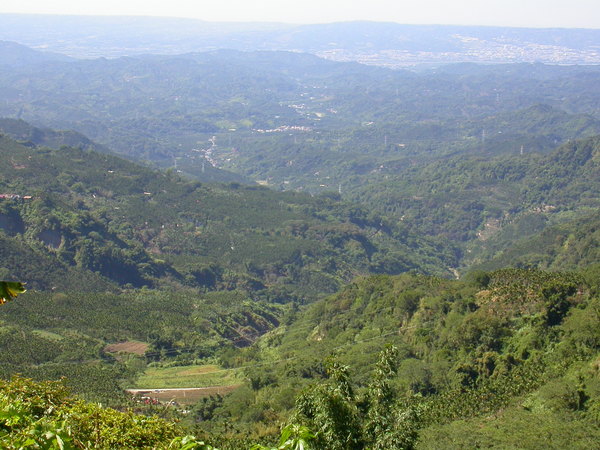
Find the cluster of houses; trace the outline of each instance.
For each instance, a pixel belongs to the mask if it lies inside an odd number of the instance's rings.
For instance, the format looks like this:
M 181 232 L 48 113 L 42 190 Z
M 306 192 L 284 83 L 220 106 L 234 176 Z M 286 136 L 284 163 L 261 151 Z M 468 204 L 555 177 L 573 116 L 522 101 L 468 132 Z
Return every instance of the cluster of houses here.
M 286 126 L 281 126 L 277 128 L 271 129 L 253 129 L 253 131 L 260 133 L 272 133 L 276 132 L 295 131 L 299 131 L 308 132 L 312 131 L 312 128 L 304 126 L 292 126 L 284 125 Z
M 29 195 L 22 196 L 18 194 L 0 194 L 0 199 L 5 199 L 10 200 L 21 199 L 28 200 L 33 198 L 31 197 L 33 196 Z

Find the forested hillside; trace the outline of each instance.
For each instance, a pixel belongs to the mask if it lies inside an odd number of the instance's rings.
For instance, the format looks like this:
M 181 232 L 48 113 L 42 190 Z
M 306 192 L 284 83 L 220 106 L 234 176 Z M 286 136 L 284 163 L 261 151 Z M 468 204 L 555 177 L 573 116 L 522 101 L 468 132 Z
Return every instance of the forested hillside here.
M 379 184 L 370 184 L 356 191 L 355 198 L 373 205 L 382 214 L 399 219 L 409 228 L 431 236 L 443 236 L 457 243 L 462 243 L 465 250 L 463 264 L 467 266 L 504 249 L 516 240 L 541 231 L 549 224 L 567 221 L 589 214 L 597 208 L 599 200 L 598 170 L 599 138 L 595 138 L 567 143 L 549 154 L 523 154 L 486 157 L 477 155 L 453 157 L 422 165 L 418 165 L 402 172 L 402 176 Z
M 405 229 L 363 209 L 340 201 L 336 195 L 315 197 L 295 192 L 278 193 L 262 187 L 233 184 L 208 185 L 184 180 L 173 171 L 162 173 L 137 165 L 110 154 L 63 146 L 53 149 L 0 136 L 0 150 L 6 163 L 0 169 L 0 278 L 25 281 L 30 292 L 0 310 L 3 378 L 18 373 L 38 379 L 67 378 L 66 384 L 79 395 L 113 405 L 128 404 L 122 388 L 135 386 L 137 378 L 148 370 L 169 370 L 169 365 L 194 364 L 210 368 L 235 364 L 237 349 L 252 345 L 259 337 L 289 319 L 299 306 L 333 292 L 356 276 L 369 273 L 397 273 L 409 270 L 447 275 L 457 258 L 452 249 L 409 233 Z M 244 377 L 234 376 L 191 381 L 197 386 L 224 385 L 225 391 L 238 388 Z
M 57 131 L 52 129 L 35 127 L 21 119 L 0 118 L 0 131 L 11 138 L 25 145 L 34 146 L 43 146 L 58 149 L 64 146 L 76 148 L 83 150 L 92 150 L 103 153 L 113 153 L 110 149 L 103 145 L 98 144 L 80 133 L 70 130 L 63 130 Z M 234 182 L 248 184 L 255 184 L 252 180 L 242 175 L 216 168 L 211 163 L 204 163 L 199 168 L 194 178 L 202 182 L 223 183 Z M 137 162 L 148 166 L 148 162 L 138 160 Z M 178 173 L 183 172 L 178 169 Z
M 285 52 L 239 52 L 224 50 L 171 56 L 149 56 L 47 63 L 42 72 L 36 64 L 1 72 L 0 85 L 6 101 L 0 107 L 1 116 L 24 119 L 38 126 L 75 130 L 127 157 L 150 160 L 164 167 L 177 166 L 189 174 L 198 176 L 212 164 L 279 186 L 323 191 L 323 186 L 336 189 L 341 182 L 345 190 L 382 166 L 411 165 L 413 160 L 459 152 L 508 152 L 548 150 L 566 140 L 598 134 L 598 70 L 594 66 L 564 67 L 529 64 L 497 66 L 492 70 L 466 64 L 421 72 L 395 71 L 356 64 L 326 61 L 311 55 Z
M 600 439 L 600 300 L 598 240 L 600 196 L 600 70 L 594 66 L 550 66 L 539 64 L 476 65 L 462 64 L 408 71 L 329 61 L 305 53 L 222 50 L 198 53 L 75 60 L 2 43 L 0 81 L 0 263 L 0 280 L 24 282 L 27 290 L 14 299 L 5 282 L 0 283 L 0 378 L 13 380 L 0 383 L 0 444 L 54 448 L 100 448 L 263 449 L 281 439 L 279 448 L 354 449 L 473 448 L 593 448 Z
M 409 275 L 374 277 L 356 281 L 331 298 L 313 305 L 293 323 L 267 334 L 256 348 L 245 350 L 251 387 L 240 389 L 209 414 L 215 420 L 234 418 L 236 423 L 273 422 L 273 414 L 307 426 L 318 435 L 315 448 L 460 448 L 490 445 L 535 448 L 550 442 L 557 447 L 586 448 L 598 439 L 598 371 L 599 327 L 597 267 L 581 273 L 558 273 L 510 269 L 473 274 L 469 283 Z M 532 423 L 536 424 L 535 434 L 524 431 Z M 293 392 L 301 393 L 292 403 Z
M 249 448 L 254 441 L 274 442 L 279 423 L 291 423 L 286 439 L 305 439 L 309 448 L 462 448 L 482 445 L 521 448 L 557 447 L 592 448 L 599 438 L 598 415 L 600 392 L 597 362 L 600 345 L 600 324 L 598 266 L 576 273 L 513 269 L 473 273 L 469 281 L 453 281 L 417 275 L 379 276 L 357 280 L 337 294 L 310 306 L 301 314 L 295 313 L 249 348 L 219 358 L 231 368 L 223 370 L 248 381 L 228 397 L 214 396 L 200 400 L 184 418 L 189 430 L 220 448 Z M 24 309 L 30 301 L 23 297 L 5 307 L 9 319 L 36 325 L 36 309 Z M 100 323 L 95 313 L 107 318 L 124 313 L 106 307 L 96 308 L 79 300 L 70 304 L 95 309 L 93 322 Z M 121 376 L 131 376 L 137 369 L 131 357 L 121 370 Z M 96 439 L 132 439 L 131 435 L 113 436 L 106 429 Z M 86 365 L 81 365 L 77 372 L 70 372 L 74 380 L 84 379 Z M 3 396 L 14 396 L 15 382 L 3 387 Z M 63 427 L 84 421 L 90 420 L 75 414 Z M 174 436 L 173 431 L 156 442 L 166 447 Z M 85 431 L 75 426 L 69 436 L 79 437 Z M 161 304 L 182 303 L 174 295 Z M 142 294 L 130 307 L 141 307 Z M 62 296 L 57 305 L 68 304 L 68 296 Z M 124 331 L 134 324 L 120 321 Z M 9 428 L 16 433 L 26 424 Z M 158 303 L 150 304 L 146 306 L 161 309 Z M 114 371 L 124 362 L 111 365 Z M 51 374 L 47 363 L 45 377 Z
M 599 261 L 599 245 L 598 236 L 600 221 L 599 213 L 595 211 L 580 218 L 557 225 L 550 226 L 532 236 L 514 241 L 508 244 L 504 242 L 502 247 L 508 247 L 501 252 L 494 246 L 490 246 L 480 258 L 480 262 L 476 267 L 489 269 L 509 266 L 532 267 L 553 270 L 560 270 L 586 267 Z
M 63 267 L 63 271 L 86 270 L 122 286 L 187 286 L 211 290 L 240 288 L 253 292 L 270 292 L 284 302 L 297 297 L 301 302 L 334 290 L 357 275 L 371 272 L 396 273 L 411 270 L 444 274 L 457 261 L 451 249 L 445 249 L 425 238 L 405 232 L 405 228 L 368 211 L 326 196 L 316 197 L 291 192 L 279 193 L 258 186 L 230 185 L 208 185 L 182 180 L 175 172 L 160 173 L 107 154 L 64 147 L 57 150 L 20 144 L 3 136 L 0 140 L 0 150 L 10 164 L 2 166 L 2 216 L 3 242 L 12 249 L 4 251 L 4 270 L 16 278 L 29 280 L 32 286 L 47 289 L 51 287 L 52 267 Z M 32 253 L 38 258 L 53 258 L 53 265 L 38 264 L 24 255 Z M 21 256 L 13 250 L 21 248 L 25 253 Z
M 533 232 L 564 218 L 566 209 L 577 215 L 585 202 L 577 198 L 563 199 L 563 206 L 557 205 L 541 178 L 553 183 L 595 183 L 593 171 L 586 173 L 589 163 L 576 158 L 569 162 L 569 174 L 559 167 L 574 141 L 600 134 L 598 69 L 591 66 L 549 66 L 538 64 L 516 64 L 490 67 L 462 64 L 417 72 L 391 70 L 323 60 L 311 55 L 281 52 L 245 52 L 221 51 L 170 56 L 147 55 L 138 57 L 49 63 L 42 72 L 35 64 L 2 72 L 0 82 L 7 101 L 0 106 L 0 113 L 10 117 L 27 119 L 38 125 L 76 130 L 116 152 L 204 181 L 246 182 L 252 180 L 283 191 L 338 192 L 343 198 L 359 204 L 416 233 L 441 238 L 462 249 L 465 265 L 478 261 L 481 244 L 511 224 L 524 223 L 520 228 Z M 65 144 L 88 148 L 91 144 L 69 132 L 34 131 L 15 119 L 2 121 L 11 136 L 50 146 Z M 535 167 L 544 164 L 546 173 Z

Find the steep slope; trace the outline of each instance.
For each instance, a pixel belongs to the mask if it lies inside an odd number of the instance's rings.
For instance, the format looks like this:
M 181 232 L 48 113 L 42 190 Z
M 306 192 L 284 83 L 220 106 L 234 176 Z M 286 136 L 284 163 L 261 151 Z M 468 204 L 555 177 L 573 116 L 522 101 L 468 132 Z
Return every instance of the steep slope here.
M 95 143 L 80 133 L 68 130 L 60 131 L 38 128 L 22 120 L 18 119 L 0 118 L 0 132 L 15 140 L 31 145 L 44 146 L 57 149 L 64 146 L 79 148 L 86 150 L 92 150 L 103 153 L 111 152 L 108 148 Z
M 362 273 L 416 270 L 444 273 L 456 261 L 451 251 L 387 223 L 378 216 L 331 198 L 292 193 L 277 193 L 264 188 L 236 184 L 211 186 L 184 181 L 175 174 L 155 172 L 111 155 L 63 147 L 58 150 L 24 146 L 3 136 L 0 140 L 0 151 L 9 163 L 1 167 L 2 218 L 0 222 L 7 243 L 11 239 L 54 258 L 63 265 L 91 270 L 120 284 L 137 286 L 167 283 L 183 283 L 208 289 L 243 287 L 251 291 L 272 290 L 274 296 L 299 295 L 307 299 L 337 289 L 342 282 Z
M 51 148 L 58 149 L 65 146 L 105 153 L 113 153 L 110 149 L 105 146 L 92 141 L 82 134 L 71 130 L 64 130 L 58 131 L 47 128 L 38 128 L 20 119 L 0 118 L 0 132 L 26 145 L 46 146 Z M 235 182 L 249 184 L 255 184 L 252 180 L 241 175 L 224 170 L 215 167 L 207 161 L 201 164 L 201 169 L 194 172 L 194 178 L 204 182 Z
M 543 439 L 557 439 L 582 449 L 597 438 L 597 410 L 600 400 L 597 375 L 597 359 L 600 348 L 597 267 L 583 274 L 507 269 L 477 274 L 471 282 L 451 281 L 412 275 L 370 277 L 353 283 L 334 296 L 312 305 L 294 322 L 263 337 L 255 347 L 246 351 L 253 359 L 246 369 L 253 390 L 240 391 L 213 412 L 214 419 L 233 418 L 250 424 L 277 411 L 284 418 L 293 410 L 293 420 L 319 433 L 317 448 L 343 448 L 344 439 L 351 435 L 359 448 L 372 448 L 376 443 L 386 448 L 439 448 L 439 441 L 452 448 L 472 447 L 478 442 L 501 442 L 531 449 Z M 515 444 L 514 430 L 524 430 L 530 421 L 541 425 L 536 433 L 520 434 L 521 444 Z M 253 411 L 246 412 L 235 407 L 239 402 L 253 404 Z M 368 430 L 376 416 L 380 432 L 373 434 Z M 294 405 L 285 399 L 298 390 L 300 395 Z M 562 420 L 570 425 L 551 429 Z M 488 425 L 492 417 L 496 426 Z M 379 350 L 383 355 L 377 363 Z M 261 364 L 255 363 L 257 353 Z
M 547 227 L 543 231 L 528 237 L 509 243 L 503 240 L 505 234 L 512 237 L 518 233 L 514 230 L 507 231 L 488 243 L 486 250 L 479 258 L 480 263 L 471 268 L 488 270 L 511 266 L 515 267 L 533 267 L 551 270 L 572 270 L 579 269 L 600 262 L 600 215 L 595 212 L 583 217 L 557 225 Z
M 400 172 L 402 176 L 384 183 L 367 186 L 355 193 L 355 199 L 375 205 L 382 214 L 398 218 L 411 229 L 430 235 L 443 235 L 454 241 L 467 243 L 464 264 L 476 262 L 479 254 L 489 247 L 498 251 L 517 239 L 539 232 L 548 224 L 569 220 L 588 213 L 599 205 L 598 156 L 600 149 L 600 139 L 595 137 L 569 143 L 548 154 L 503 155 L 491 158 L 478 156 L 461 156 L 412 167 Z
M 83 268 L 67 265 L 48 254 L 44 249 L 37 248 L 19 240 L 0 234 L 0 280 L 28 280 L 28 289 L 50 289 L 67 290 L 79 285 L 88 291 L 101 291 L 114 290 L 118 287 L 105 278 Z M 6 217 L 4 212 L 0 212 L 0 223 Z M 6 221 L 0 228 L 5 230 Z

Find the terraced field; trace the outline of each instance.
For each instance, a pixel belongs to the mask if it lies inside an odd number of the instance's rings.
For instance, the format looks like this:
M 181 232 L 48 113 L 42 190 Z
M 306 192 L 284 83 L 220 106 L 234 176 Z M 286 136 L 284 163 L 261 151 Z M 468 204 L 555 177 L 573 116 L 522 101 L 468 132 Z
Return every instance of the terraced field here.
M 242 380 L 235 375 L 235 371 L 223 369 L 216 365 L 194 365 L 190 366 L 166 367 L 149 367 L 138 379 L 134 388 L 126 390 L 133 394 L 156 399 L 162 402 L 174 401 L 185 404 L 195 403 L 198 399 L 218 394 L 223 395 L 232 391 L 242 384 Z
M 234 371 L 222 369 L 216 365 L 191 365 L 193 366 L 161 367 L 149 367 L 138 379 L 135 387 L 141 389 L 147 389 L 192 388 L 222 386 L 237 384 L 241 382 L 235 375 Z

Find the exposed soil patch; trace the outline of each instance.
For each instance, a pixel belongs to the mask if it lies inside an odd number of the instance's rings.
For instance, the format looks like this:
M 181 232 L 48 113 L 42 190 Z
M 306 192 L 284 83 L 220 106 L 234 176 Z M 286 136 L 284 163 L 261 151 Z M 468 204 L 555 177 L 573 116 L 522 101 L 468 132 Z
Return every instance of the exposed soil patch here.
M 180 404 L 193 404 L 202 398 L 216 395 L 218 394 L 222 396 L 231 392 L 239 387 L 241 385 L 229 385 L 225 386 L 219 386 L 199 388 L 155 389 L 129 389 L 125 392 L 144 398 L 155 399 L 162 403 L 166 403 L 174 401 Z
M 130 353 L 138 355 L 142 355 L 148 350 L 149 344 L 143 342 L 135 341 L 127 341 L 108 345 L 103 350 L 109 353 L 118 353 L 122 352 L 126 353 Z

